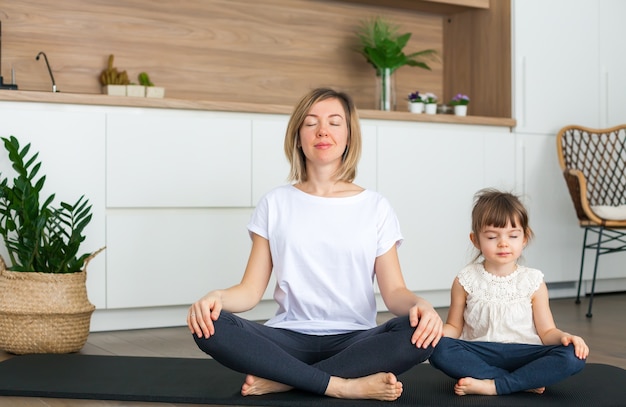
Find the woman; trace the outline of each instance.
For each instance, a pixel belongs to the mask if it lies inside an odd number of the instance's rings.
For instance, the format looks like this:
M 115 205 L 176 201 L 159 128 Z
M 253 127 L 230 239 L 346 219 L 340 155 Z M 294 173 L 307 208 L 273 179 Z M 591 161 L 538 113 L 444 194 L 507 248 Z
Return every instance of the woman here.
M 244 396 L 284 391 L 294 388 L 338 398 L 395 400 L 402 394 L 402 384 L 397 379 L 397 375 L 426 360 L 442 334 L 443 322 L 430 304 L 407 289 L 400 268 L 397 252 L 402 237 L 396 216 L 388 201 L 376 192 L 364 189 L 353 182 L 361 152 L 361 133 L 356 109 L 350 97 L 343 93 L 321 88 L 313 90 L 301 99 L 290 118 L 284 144 L 287 157 L 291 165 L 290 184 L 273 189 L 263 197 L 255 209 L 248 227 L 253 244 L 243 278 L 239 284 L 224 290 L 211 291 L 190 307 L 187 323 L 199 347 L 223 365 L 247 374 L 241 391 Z M 245 320 L 233 314 L 251 309 L 261 300 L 273 271 L 277 280 L 274 297 L 279 306 L 276 316 L 263 324 Z M 376 326 L 376 307 L 374 291 L 374 276 L 386 305 L 397 317 L 380 326 Z

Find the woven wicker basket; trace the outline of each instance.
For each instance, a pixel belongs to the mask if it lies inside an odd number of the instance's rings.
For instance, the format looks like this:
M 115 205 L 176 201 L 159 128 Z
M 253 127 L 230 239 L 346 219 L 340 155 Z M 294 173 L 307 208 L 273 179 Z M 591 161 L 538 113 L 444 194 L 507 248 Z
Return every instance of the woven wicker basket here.
M 89 334 L 91 316 L 96 307 L 88 301 L 86 286 L 86 269 L 89 260 L 102 250 L 101 249 L 90 256 L 81 272 L 68 273 L 15 272 L 7 270 L 5 262 L 0 255 L 0 349 L 16 354 L 53 353 L 70 353 L 79 351 L 84 345 Z

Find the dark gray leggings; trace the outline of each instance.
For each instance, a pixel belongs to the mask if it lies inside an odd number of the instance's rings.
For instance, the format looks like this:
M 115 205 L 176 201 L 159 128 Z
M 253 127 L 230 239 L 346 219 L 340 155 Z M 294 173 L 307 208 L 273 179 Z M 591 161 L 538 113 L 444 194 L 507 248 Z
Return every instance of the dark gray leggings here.
M 380 372 L 391 372 L 397 375 L 426 360 L 434 350 L 431 346 L 425 349 L 415 347 L 410 340 L 415 328 L 411 327 L 407 316 L 394 318 L 376 328 L 335 335 L 312 335 L 299 333 L 289 330 L 270 327 L 254 322 L 249 321 L 227 312 L 222 312 L 218 320 L 214 322 L 215 334 L 208 339 L 197 337 L 194 333 L 194 338 L 199 348 L 225 366 L 236 371 L 286 384 L 295 388 L 324 395 L 331 376 L 347 378 L 361 377 Z

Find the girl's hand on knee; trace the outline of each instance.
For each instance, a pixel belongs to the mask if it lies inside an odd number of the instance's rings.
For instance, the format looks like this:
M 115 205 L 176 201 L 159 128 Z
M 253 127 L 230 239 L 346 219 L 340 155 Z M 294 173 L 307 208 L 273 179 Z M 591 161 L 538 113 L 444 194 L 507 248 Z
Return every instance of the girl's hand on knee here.
M 561 343 L 565 346 L 569 346 L 571 343 L 574 347 L 575 355 L 580 359 L 586 359 L 589 353 L 589 348 L 585 342 L 581 337 L 574 335 L 567 334 L 561 338 Z

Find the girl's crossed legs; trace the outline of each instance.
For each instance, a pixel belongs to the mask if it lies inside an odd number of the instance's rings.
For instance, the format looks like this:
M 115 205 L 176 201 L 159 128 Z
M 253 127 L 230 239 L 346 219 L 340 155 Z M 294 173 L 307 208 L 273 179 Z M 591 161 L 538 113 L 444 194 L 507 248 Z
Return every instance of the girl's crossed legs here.
M 562 380 L 580 371 L 585 366 L 585 361 L 576 358 L 573 345 L 568 346 L 558 345 L 536 345 L 471 341 L 442 337 L 430 359 L 430 364 L 450 376 L 458 380 L 456 391 L 464 378 L 483 379 L 493 379 L 497 395 L 508 394 L 521 391 L 538 390 Z M 469 394 L 460 389 L 456 394 Z

